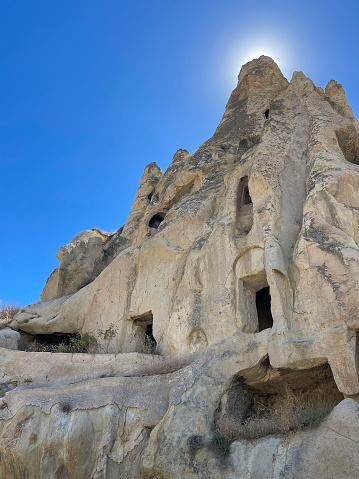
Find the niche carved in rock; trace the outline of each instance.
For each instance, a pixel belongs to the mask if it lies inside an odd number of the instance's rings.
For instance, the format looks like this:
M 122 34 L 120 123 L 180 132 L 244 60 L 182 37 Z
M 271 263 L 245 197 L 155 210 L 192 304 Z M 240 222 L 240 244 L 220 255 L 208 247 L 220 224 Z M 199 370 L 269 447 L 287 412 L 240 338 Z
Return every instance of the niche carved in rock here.
M 256 333 L 272 327 L 273 321 L 270 289 L 264 268 L 249 275 L 240 277 L 238 280 L 237 305 L 238 310 L 242 324 L 242 331 L 248 333 Z M 254 256 L 241 259 L 245 261 L 255 260 Z
M 151 311 L 149 311 L 132 319 L 134 327 L 134 334 L 136 339 L 137 351 L 138 352 L 149 354 L 155 354 L 156 350 L 157 344 L 156 340 L 153 334 L 153 315 Z
M 359 165 L 359 136 L 354 126 L 350 125 L 336 130 L 336 136 L 340 147 L 346 160 L 354 164 Z
M 240 179 L 237 194 L 237 209 L 236 226 L 239 234 L 247 234 L 252 227 L 253 223 L 253 205 L 252 200 L 249 189 L 248 182 L 248 178 L 247 176 Z
M 153 228 L 157 229 L 164 220 L 165 216 L 165 213 L 161 212 L 157 213 L 150 219 L 148 226 L 151 228 Z
M 267 358 L 262 379 L 251 382 L 250 377 L 235 376 L 229 388 L 223 395 L 214 416 L 215 429 L 221 434 L 231 440 L 239 438 L 254 439 L 268 435 L 286 434 L 317 426 L 344 397 L 337 387 L 332 374 L 329 364 L 306 370 L 278 370 L 271 367 Z

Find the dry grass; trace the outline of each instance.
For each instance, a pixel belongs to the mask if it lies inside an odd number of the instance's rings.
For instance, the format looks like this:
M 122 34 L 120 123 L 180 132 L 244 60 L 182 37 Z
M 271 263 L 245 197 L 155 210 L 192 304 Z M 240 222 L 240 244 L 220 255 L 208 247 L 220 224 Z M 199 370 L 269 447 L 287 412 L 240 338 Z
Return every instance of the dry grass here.
M 0 304 L 0 329 L 4 329 L 13 319 L 16 313 L 20 311 L 20 307 L 17 306 L 12 304 Z
M 294 394 L 292 390 L 287 389 L 283 395 L 274 398 L 272 403 L 268 403 L 268 398 L 261 400 L 260 396 L 253 405 L 251 415 L 242 422 L 228 416 L 224 416 L 218 419 L 216 424 L 218 432 L 227 439 L 232 441 L 238 438 L 255 439 L 269 435 L 287 435 L 298 431 L 316 427 L 326 418 L 338 401 L 334 400 L 327 400 L 322 397 L 314 397 L 310 399 L 305 395 L 300 393 Z
M 49 344 L 40 342 L 36 340 L 29 345 L 27 349 L 28 352 L 40 352 L 63 353 L 88 353 L 93 352 L 96 346 L 97 342 L 95 338 L 87 333 L 81 334 L 77 334 L 71 337 L 69 342 L 63 341 L 57 344 Z
M 155 341 L 149 336 L 145 334 L 143 340 L 141 347 L 141 353 L 148 354 L 157 354 L 157 346 Z

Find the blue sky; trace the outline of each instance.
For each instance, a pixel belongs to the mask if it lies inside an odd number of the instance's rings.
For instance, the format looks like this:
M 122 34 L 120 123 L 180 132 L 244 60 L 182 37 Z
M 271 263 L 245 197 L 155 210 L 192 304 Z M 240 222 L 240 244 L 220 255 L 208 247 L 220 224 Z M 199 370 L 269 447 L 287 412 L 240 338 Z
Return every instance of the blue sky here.
M 55 253 L 80 231 L 95 226 L 108 231 L 115 231 L 125 222 L 145 166 L 153 160 L 165 171 L 178 148 L 186 148 L 192 153 L 211 136 L 220 120 L 231 91 L 235 86 L 240 65 L 261 54 L 270 54 L 289 80 L 294 70 L 301 70 L 322 88 L 332 78 L 342 83 L 355 114 L 359 116 L 359 63 L 358 44 L 359 4 L 356 0 L 329 1 L 195 0 L 112 0 L 34 1 L 2 0 L 0 4 L 1 131 L 0 136 L 0 225 L 0 299 L 24 305 L 37 300 L 48 276 L 58 264 Z

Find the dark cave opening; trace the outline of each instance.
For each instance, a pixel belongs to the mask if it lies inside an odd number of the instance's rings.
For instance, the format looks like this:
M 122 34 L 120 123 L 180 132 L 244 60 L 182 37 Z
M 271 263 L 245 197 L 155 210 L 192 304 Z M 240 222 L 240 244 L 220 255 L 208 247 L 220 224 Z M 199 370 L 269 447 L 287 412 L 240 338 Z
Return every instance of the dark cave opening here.
M 262 379 L 250 381 L 254 376 L 235 376 L 229 388 L 224 392 L 214 416 L 215 429 L 231 440 L 242 437 L 250 440 L 269 435 L 276 435 L 291 434 L 297 431 L 316 427 L 344 397 L 337 387 L 329 364 L 324 364 L 315 368 L 303 370 L 275 369 L 271 367 L 268 359 L 262 363 L 262 367 L 267 368 L 267 373 L 263 375 Z
M 250 194 L 248 184 L 249 180 L 247 176 L 244 177 L 240 179 L 237 197 L 238 207 L 240 208 L 244 206 L 245 205 L 251 205 L 252 203 L 251 195 Z
M 149 222 L 148 226 L 152 228 L 156 228 L 157 229 L 163 221 L 165 217 L 165 213 L 161 213 L 161 212 L 154 215 Z
M 145 338 L 147 335 L 148 340 L 155 344 L 156 344 L 156 341 L 153 335 L 153 323 L 148 323 L 145 329 Z
M 253 205 L 248 183 L 249 183 L 248 175 L 240 179 L 237 192 L 237 204 L 236 223 L 236 227 L 239 234 L 247 234 L 250 230 L 252 226 L 253 222 Z
M 354 126 L 350 125 L 336 130 L 336 135 L 339 146 L 346 160 L 356 165 L 359 165 L 359 136 Z
M 269 109 L 267 109 L 264 113 L 265 119 L 269 119 Z
M 262 289 L 256 292 L 256 305 L 258 320 L 258 332 L 262 331 L 273 326 L 273 319 L 271 309 L 271 299 L 269 286 Z
M 22 330 L 17 330 L 20 334 L 20 339 L 18 345 L 18 349 L 23 351 L 34 352 L 71 352 L 71 345 L 78 336 L 73 333 L 63 333 L 41 334 L 35 334 L 28 333 Z
M 150 354 L 154 354 L 156 352 L 157 344 L 156 340 L 153 334 L 153 315 L 151 311 L 135 318 L 134 319 L 133 324 L 137 327 L 135 334 L 140 336 L 140 343 L 141 352 Z
M 248 186 L 247 185 L 244 189 L 243 196 L 243 204 L 245 205 L 252 204 L 252 200 L 250 195 Z

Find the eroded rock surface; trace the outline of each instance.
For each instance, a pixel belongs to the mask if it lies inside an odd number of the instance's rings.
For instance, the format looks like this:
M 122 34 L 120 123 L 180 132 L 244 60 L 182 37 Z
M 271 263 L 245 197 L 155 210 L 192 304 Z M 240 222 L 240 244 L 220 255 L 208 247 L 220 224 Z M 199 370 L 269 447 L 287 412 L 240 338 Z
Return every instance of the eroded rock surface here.
M 155 163 L 147 165 L 126 224 L 113 234 L 96 229 L 83 231 L 57 253 L 61 266 L 50 276 L 39 301 L 24 308 L 16 316 L 11 327 L 35 335 L 86 333 L 96 336 L 98 352 L 95 356 L 58 355 L 59 368 L 55 374 L 56 354 L 15 351 L 4 353 L 0 367 L 4 382 L 19 381 L 19 385 L 6 393 L 0 424 L 0 472 L 7 477 L 51 477 L 71 479 L 129 477 L 148 479 L 203 478 L 355 478 L 359 476 L 359 417 L 357 400 L 359 391 L 359 125 L 347 101 L 343 87 L 332 79 L 323 91 L 301 72 L 295 72 L 289 83 L 271 58 L 261 57 L 243 66 L 221 121 L 212 138 L 205 142 L 192 156 L 184 149 L 178 150 L 164 175 Z M 334 409 L 319 427 L 292 434 L 234 441 L 224 457 L 213 449 L 213 433 L 221 433 L 220 422 L 228 419 L 241 425 L 262 406 L 279 405 L 283 387 L 309 400 L 317 396 L 333 402 Z M 150 337 L 160 356 L 142 355 L 145 338 Z M 29 366 L 19 370 L 32 357 L 35 365 L 47 361 L 45 377 Z M 78 449 L 77 442 L 86 436 L 88 455 Z

